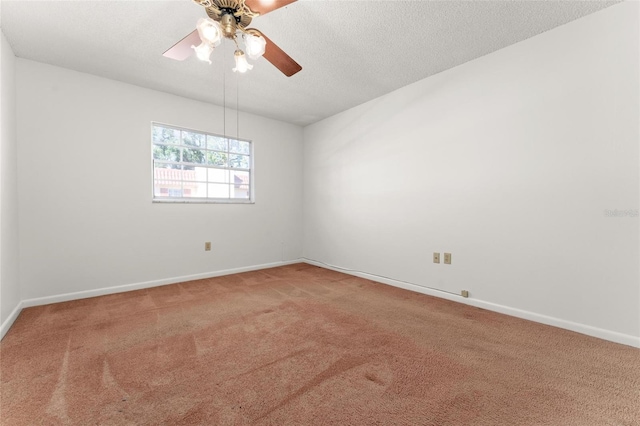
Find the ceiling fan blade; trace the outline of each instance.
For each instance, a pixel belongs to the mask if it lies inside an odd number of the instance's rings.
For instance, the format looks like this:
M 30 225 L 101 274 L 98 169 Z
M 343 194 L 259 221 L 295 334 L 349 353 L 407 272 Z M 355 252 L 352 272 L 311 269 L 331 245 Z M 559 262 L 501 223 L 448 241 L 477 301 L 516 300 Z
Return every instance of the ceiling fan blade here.
M 200 38 L 197 30 L 193 31 L 162 54 L 168 58 L 177 60 L 182 61 L 184 60 L 194 53 L 194 51 L 191 47 L 192 45 L 197 46 L 202 42 Z
M 302 68 L 301 66 L 260 31 L 252 28 L 246 30 L 247 32 L 261 35 L 266 41 L 265 51 L 263 56 L 266 59 L 284 74 L 288 77 L 290 77 L 300 71 Z
M 272 11 L 285 6 L 294 2 L 298 0 L 245 0 L 245 4 L 251 11 L 259 13 L 260 15 L 264 15 Z

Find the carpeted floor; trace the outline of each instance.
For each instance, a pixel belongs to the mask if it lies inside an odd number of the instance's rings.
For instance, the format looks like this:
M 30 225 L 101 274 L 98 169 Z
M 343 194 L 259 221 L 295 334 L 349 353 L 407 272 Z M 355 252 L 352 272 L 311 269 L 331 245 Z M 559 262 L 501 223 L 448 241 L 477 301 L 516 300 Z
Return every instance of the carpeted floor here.
M 640 350 L 380 284 L 305 264 L 296 265 L 26 309 L 0 344 L 1 381 L 0 420 L 3 425 L 157 425 L 493 425 L 640 425 Z

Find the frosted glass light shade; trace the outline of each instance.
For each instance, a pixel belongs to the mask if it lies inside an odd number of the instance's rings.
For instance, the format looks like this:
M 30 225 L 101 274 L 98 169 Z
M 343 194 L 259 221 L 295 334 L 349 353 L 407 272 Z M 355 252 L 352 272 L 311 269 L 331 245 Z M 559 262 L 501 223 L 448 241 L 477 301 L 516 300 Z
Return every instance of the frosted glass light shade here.
M 245 41 L 246 53 L 251 59 L 255 60 L 262 56 L 265 52 L 266 40 L 261 36 L 256 36 L 248 34 L 245 37 Z
M 197 47 L 193 45 L 190 47 L 195 50 L 196 56 L 201 60 L 207 62 L 211 64 L 210 56 L 213 50 L 213 48 L 210 44 L 205 41 L 204 41 Z
M 222 31 L 219 23 L 209 18 L 200 18 L 196 26 L 199 35 L 202 41 L 211 44 L 214 48 L 220 44 L 222 37 Z
M 248 70 L 250 70 L 254 67 L 250 64 L 249 64 L 243 51 L 241 50 L 236 50 L 234 55 L 235 59 L 236 67 L 232 69 L 235 72 L 245 73 Z

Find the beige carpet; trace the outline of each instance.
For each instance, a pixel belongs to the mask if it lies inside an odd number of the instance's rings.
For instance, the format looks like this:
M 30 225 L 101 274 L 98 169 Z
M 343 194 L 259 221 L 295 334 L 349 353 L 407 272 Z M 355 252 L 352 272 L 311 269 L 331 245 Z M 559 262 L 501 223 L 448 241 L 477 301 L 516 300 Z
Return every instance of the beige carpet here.
M 25 309 L 0 345 L 1 390 L 0 415 L 2 425 L 158 425 L 532 425 L 640 425 L 640 350 L 407 291 L 304 264 L 291 266 Z

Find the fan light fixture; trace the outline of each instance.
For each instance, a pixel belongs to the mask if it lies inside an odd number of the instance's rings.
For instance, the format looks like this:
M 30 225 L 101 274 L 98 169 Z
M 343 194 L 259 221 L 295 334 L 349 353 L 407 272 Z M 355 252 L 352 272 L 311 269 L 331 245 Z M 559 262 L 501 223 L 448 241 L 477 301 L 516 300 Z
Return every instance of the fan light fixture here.
M 208 43 L 204 41 L 197 47 L 193 45 L 190 47 L 195 50 L 196 56 L 201 60 L 207 62 L 211 64 L 210 56 L 213 50 L 213 46 Z
M 239 49 L 235 51 L 234 55 L 236 67 L 232 69 L 235 72 L 245 73 L 247 70 L 251 70 L 253 67 L 253 65 L 249 64 L 246 58 L 245 53 Z
M 251 59 L 256 60 L 264 54 L 266 45 L 266 41 L 264 37 L 248 32 L 238 25 L 232 14 L 225 14 L 221 20 L 222 24 L 209 18 L 200 18 L 196 26 L 200 38 L 202 42 L 198 47 L 190 46 L 195 50 L 197 58 L 211 64 L 210 56 L 214 48 L 220 44 L 223 36 L 233 40 L 237 48 L 234 55 L 236 67 L 232 71 L 243 73 L 254 68 L 247 60 L 245 53 L 238 44 L 236 33 L 238 30 L 242 32 L 247 54 Z
M 256 60 L 260 57 L 265 53 L 266 41 L 263 36 L 258 36 L 250 34 L 245 34 L 244 37 L 246 49 L 247 54 L 251 59 Z
M 222 31 L 219 23 L 209 18 L 202 18 L 198 20 L 196 28 L 200 37 L 203 42 L 208 42 L 212 47 L 216 47 L 220 44 L 222 37 Z

